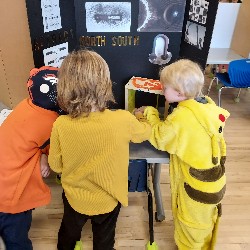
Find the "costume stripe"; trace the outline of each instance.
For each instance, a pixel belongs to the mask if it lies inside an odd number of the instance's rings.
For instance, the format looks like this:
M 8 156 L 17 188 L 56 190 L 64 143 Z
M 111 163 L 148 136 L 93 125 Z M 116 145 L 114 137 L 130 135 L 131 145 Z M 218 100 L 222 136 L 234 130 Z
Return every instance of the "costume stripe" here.
M 219 192 L 213 193 L 208 193 L 197 190 L 193 188 L 189 185 L 186 183 L 184 183 L 184 187 L 189 197 L 194 200 L 198 202 L 200 202 L 206 204 L 215 204 L 219 203 L 222 199 L 225 193 L 226 188 L 226 184 Z
M 220 179 L 225 173 L 225 169 L 224 165 L 219 165 L 210 169 L 200 170 L 202 169 L 196 169 L 191 167 L 189 170 L 190 175 L 196 179 L 205 182 L 214 182 Z
M 218 205 L 217 203 L 218 216 L 221 217 L 222 215 L 222 206 L 220 202 Z

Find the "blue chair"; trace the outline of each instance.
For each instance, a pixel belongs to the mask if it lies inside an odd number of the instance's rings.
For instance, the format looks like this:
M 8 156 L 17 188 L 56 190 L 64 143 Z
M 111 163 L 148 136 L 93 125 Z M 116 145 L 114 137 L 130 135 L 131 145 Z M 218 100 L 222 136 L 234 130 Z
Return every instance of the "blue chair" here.
M 136 159 L 138 160 L 130 160 L 129 162 L 128 177 L 128 188 L 129 192 L 141 192 L 146 191 L 148 196 L 148 204 L 149 226 L 149 233 L 150 239 L 147 244 L 146 247 L 147 250 L 158 250 L 158 246 L 154 240 L 153 218 L 153 200 L 151 191 L 148 184 L 148 169 L 150 168 L 150 164 L 148 164 L 146 160 Z
M 239 59 L 241 60 L 236 60 L 232 61 L 229 63 L 228 72 L 222 73 L 216 73 L 215 77 L 211 80 L 208 90 L 207 95 L 209 95 L 212 85 L 215 80 L 218 88 L 218 106 L 221 106 L 221 95 L 222 89 L 227 88 L 235 88 L 239 89 L 237 97 L 235 98 L 235 102 L 239 102 L 239 98 L 240 94 L 242 88 L 250 88 L 250 59 Z

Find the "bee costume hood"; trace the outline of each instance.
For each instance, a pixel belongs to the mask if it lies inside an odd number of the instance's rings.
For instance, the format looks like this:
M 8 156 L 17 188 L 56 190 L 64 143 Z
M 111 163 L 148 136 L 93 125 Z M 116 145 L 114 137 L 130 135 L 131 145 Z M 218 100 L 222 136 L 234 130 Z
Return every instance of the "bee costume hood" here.
M 189 100 L 179 103 L 178 107 L 184 107 L 190 110 L 197 120 L 199 125 L 203 128 L 204 132 L 208 134 L 211 139 L 211 156 L 212 154 L 211 163 L 215 165 L 219 164 L 224 165 L 226 158 L 226 144 L 223 135 L 223 131 L 225 124 L 226 119 L 230 116 L 228 111 L 222 108 L 217 106 L 211 98 L 206 97 L 207 104 L 202 104 L 194 100 Z M 203 150 L 203 144 L 202 139 L 200 140 L 195 138 L 196 136 L 199 137 L 200 135 L 197 130 L 195 124 L 192 129 L 198 133 L 191 133 L 192 136 L 194 136 L 193 140 L 190 137 L 190 141 L 197 141 L 199 142 L 199 146 L 193 143 L 186 148 L 187 149 L 182 151 L 181 145 L 177 151 L 177 155 L 186 163 L 191 166 L 199 166 L 202 168 L 207 166 L 203 165 L 210 165 L 209 162 L 204 162 L 205 158 L 202 156 L 206 151 L 205 147 Z M 194 157 L 190 157 L 191 152 L 195 153 Z M 188 117 L 186 117 L 187 124 L 189 121 Z M 183 133 L 183 138 L 185 141 L 185 136 Z M 193 147 L 198 147 L 196 149 Z

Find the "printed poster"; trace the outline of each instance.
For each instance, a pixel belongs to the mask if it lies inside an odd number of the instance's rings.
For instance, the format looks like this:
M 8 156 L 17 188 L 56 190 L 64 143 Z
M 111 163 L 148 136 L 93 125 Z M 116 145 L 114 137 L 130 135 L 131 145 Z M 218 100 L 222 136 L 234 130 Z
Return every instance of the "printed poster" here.
M 44 60 L 45 67 L 46 66 L 60 67 L 63 60 L 68 54 L 69 53 L 68 48 L 68 42 L 65 43 L 61 44 L 60 44 L 43 50 Z
M 43 19 L 44 33 L 60 29 L 62 28 L 61 21 L 60 8 L 59 4 L 59 0 L 41 0 L 41 4 L 42 14 Z

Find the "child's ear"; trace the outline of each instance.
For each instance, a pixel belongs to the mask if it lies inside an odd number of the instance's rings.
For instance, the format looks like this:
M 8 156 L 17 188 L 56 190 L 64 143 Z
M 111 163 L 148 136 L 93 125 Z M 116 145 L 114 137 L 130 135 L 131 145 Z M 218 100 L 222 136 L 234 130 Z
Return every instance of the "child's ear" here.
M 178 92 L 178 97 L 180 102 L 181 101 L 188 99 L 187 98 L 185 95 L 180 92 Z

